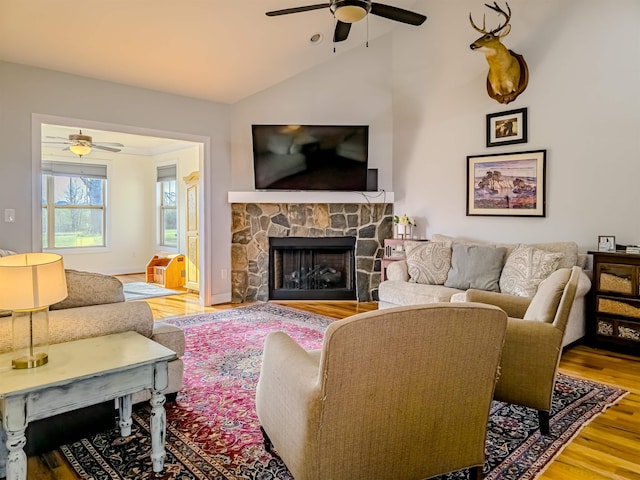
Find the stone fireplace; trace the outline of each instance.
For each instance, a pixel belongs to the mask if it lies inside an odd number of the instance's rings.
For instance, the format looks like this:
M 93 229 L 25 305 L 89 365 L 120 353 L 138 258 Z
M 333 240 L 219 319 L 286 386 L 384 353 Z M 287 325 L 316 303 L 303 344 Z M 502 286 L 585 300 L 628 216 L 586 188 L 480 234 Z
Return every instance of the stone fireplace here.
M 380 268 L 384 239 L 392 237 L 392 204 L 314 203 L 301 204 L 285 203 L 232 203 L 232 301 L 236 303 L 251 301 L 266 301 L 270 299 L 269 265 L 270 261 L 270 238 L 324 238 L 351 237 L 354 246 L 353 275 L 354 299 L 361 301 L 377 301 L 377 291 L 380 280 Z M 313 300 L 313 294 L 300 294 L 298 300 Z M 336 268 L 331 265 L 319 268 Z

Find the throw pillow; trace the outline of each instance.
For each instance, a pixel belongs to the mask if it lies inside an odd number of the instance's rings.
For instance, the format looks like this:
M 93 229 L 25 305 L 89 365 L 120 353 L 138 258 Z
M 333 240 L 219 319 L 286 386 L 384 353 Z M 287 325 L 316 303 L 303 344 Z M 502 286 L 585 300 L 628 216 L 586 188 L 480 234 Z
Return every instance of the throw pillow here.
M 499 281 L 507 248 L 475 245 L 468 245 L 453 243 L 451 267 L 444 285 L 448 287 L 466 290 L 470 288 L 491 291 L 499 291 Z
M 557 269 L 558 265 L 564 254 L 545 251 L 527 245 L 519 244 L 508 257 L 506 261 L 500 277 L 499 284 L 501 292 L 524 297 L 533 297 L 536 292 L 540 282 L 546 278 Z
M 451 267 L 451 243 L 447 242 L 405 242 L 406 261 L 411 282 L 424 284 L 437 285 L 442 285 L 446 281 L 448 273 Z

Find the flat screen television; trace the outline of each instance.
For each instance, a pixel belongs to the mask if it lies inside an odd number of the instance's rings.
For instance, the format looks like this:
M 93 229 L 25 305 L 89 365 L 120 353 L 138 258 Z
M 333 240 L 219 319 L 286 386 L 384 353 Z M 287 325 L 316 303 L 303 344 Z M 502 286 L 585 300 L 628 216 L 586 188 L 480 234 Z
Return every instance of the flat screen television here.
M 368 153 L 368 126 L 340 125 L 252 125 L 255 190 L 319 190 L 342 191 L 367 191 Z

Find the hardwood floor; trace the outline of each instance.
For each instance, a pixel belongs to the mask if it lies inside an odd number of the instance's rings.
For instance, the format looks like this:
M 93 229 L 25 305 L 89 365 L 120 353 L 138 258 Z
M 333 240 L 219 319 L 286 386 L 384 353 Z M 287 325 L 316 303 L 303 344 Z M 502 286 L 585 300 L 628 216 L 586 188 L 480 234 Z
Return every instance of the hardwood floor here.
M 544 480 L 640 480 L 640 358 L 594 349 L 581 345 L 570 348 L 563 353 L 559 370 L 566 374 L 624 388 L 630 392 L 622 400 L 587 425 L 553 462 L 539 479 Z M 237 303 L 205 307 L 199 305 L 197 295 L 193 293 L 147 299 L 156 319 L 216 311 L 237 307 Z M 28 478 L 35 480 L 74 480 L 78 478 L 68 465 L 58 450 L 47 455 L 30 457 L 28 465 Z M 377 303 L 337 302 L 312 302 L 282 301 L 277 303 L 338 319 L 357 313 L 377 309 Z M 145 281 L 142 276 L 136 279 L 130 275 L 120 278 L 124 281 Z

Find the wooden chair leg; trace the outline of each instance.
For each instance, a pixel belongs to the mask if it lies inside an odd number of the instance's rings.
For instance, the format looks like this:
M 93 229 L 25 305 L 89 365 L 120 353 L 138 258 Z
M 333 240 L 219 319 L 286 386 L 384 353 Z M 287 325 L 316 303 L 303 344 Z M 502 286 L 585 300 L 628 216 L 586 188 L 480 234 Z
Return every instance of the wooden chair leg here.
M 263 442 L 265 450 L 269 453 L 272 453 L 273 444 L 272 443 L 266 432 L 261 425 L 260 429 L 263 437 Z
M 541 434 L 545 436 L 550 435 L 550 412 L 539 410 L 538 413 L 539 426 Z
M 469 470 L 469 480 L 482 480 L 484 479 L 483 472 L 483 467 L 481 466 L 474 466 L 476 467 L 471 467 Z

